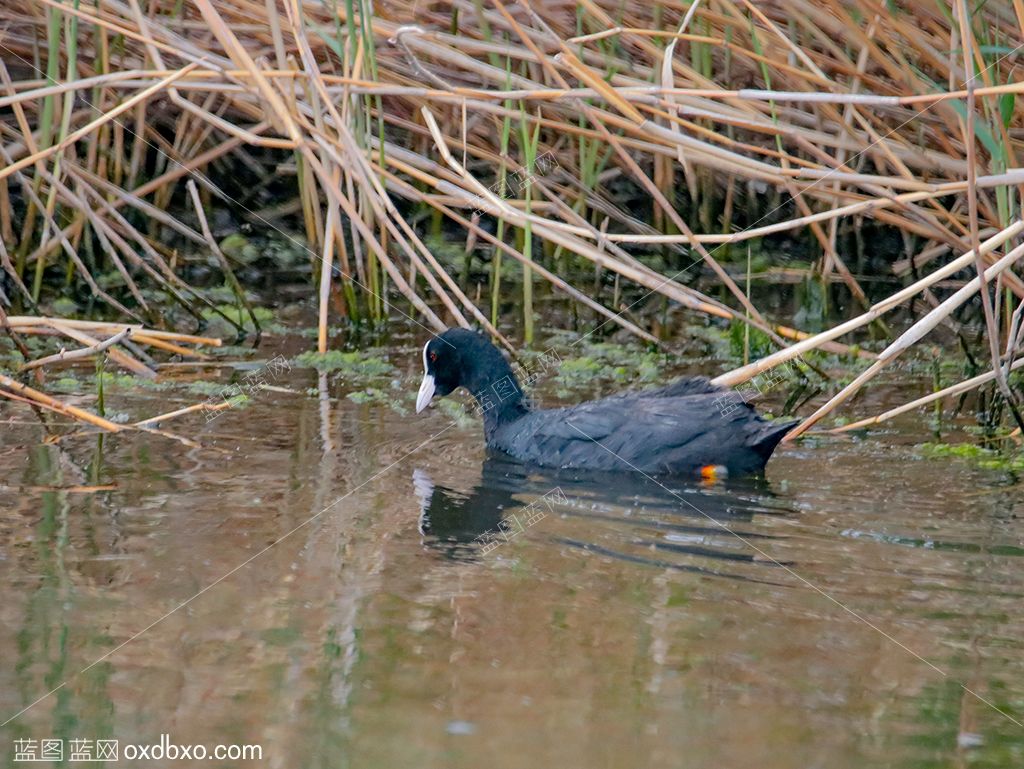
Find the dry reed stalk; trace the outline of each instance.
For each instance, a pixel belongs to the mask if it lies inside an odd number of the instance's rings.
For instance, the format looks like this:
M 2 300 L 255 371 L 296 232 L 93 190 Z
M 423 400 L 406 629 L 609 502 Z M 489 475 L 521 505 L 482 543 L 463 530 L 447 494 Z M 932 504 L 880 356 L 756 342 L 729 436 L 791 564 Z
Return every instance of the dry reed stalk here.
M 121 323 L 102 321 L 92 321 L 76 319 L 54 318 L 39 316 L 8 316 L 8 322 L 15 330 L 24 332 L 27 328 L 52 327 L 55 323 L 67 328 L 96 331 L 98 333 L 118 333 L 128 328 L 134 329 L 135 337 L 142 335 L 156 339 L 170 340 L 187 344 L 218 347 L 223 344 L 219 338 L 201 336 L 161 330 L 135 327 Z
M 47 317 L 13 316 L 3 315 L 4 326 L 11 334 L 41 334 L 65 336 L 87 345 L 80 349 L 65 351 L 27 362 L 20 368 L 21 372 L 40 371 L 45 367 L 69 363 L 103 355 L 134 374 L 148 378 L 155 378 L 157 373 L 118 346 L 135 342 L 163 349 L 174 354 L 201 359 L 206 358 L 193 347 L 203 345 L 220 346 L 219 339 L 148 329 L 143 327 L 96 321 L 68 320 Z M 62 414 L 109 432 L 120 432 L 127 429 L 139 429 L 166 437 L 192 447 L 200 446 L 185 437 L 150 428 L 151 424 L 205 409 L 218 410 L 222 405 L 196 404 L 130 425 L 119 425 L 91 412 L 59 401 L 4 374 L 0 374 L 0 397 L 33 405 Z M 110 334 L 104 339 L 96 338 Z
M 120 432 L 124 427 L 84 410 L 71 405 L 65 404 L 39 391 L 22 384 L 4 374 L 0 373 L 0 386 L 13 393 L 50 409 L 67 415 L 109 432 Z M 4 391 L 0 390 L 0 395 L 5 395 Z
M 802 434 L 822 418 L 850 398 L 887 365 L 935 328 L 953 312 L 982 288 L 987 280 L 993 279 L 1010 267 L 1024 254 L 1024 243 L 1009 252 L 992 266 L 982 272 L 913 325 L 880 353 L 877 360 L 842 390 L 793 429 L 783 440 L 791 440 Z M 994 364 L 999 365 L 998 356 Z
M 71 351 L 62 350 L 56 354 L 30 361 L 22 365 L 19 370 L 23 372 L 44 366 L 51 363 L 67 362 L 92 356 L 105 350 L 112 346 L 125 340 L 131 336 L 132 328 L 126 328 L 113 336 L 94 345 Z
M 811 349 L 848 349 L 835 341 L 971 265 L 981 280 L 1001 262 L 995 249 L 1021 235 L 1019 216 L 1024 170 L 1014 167 L 1021 152 L 1024 83 L 1015 82 L 1011 52 L 1024 40 L 1024 5 L 955 3 L 951 17 L 922 0 L 865 8 L 848 0 L 773 4 L 728 0 L 674 6 L 583 0 L 572 15 L 559 5 L 462 2 L 401 6 L 364 18 L 365 3 L 340 9 L 308 0 L 173 3 L 105 0 L 79 5 L 42 0 L 28 13 L 15 8 L 1 44 L 0 198 L 15 201 L 15 214 L 0 211 L 0 265 L 29 307 L 37 287 L 22 280 L 27 269 L 54 278 L 65 256 L 82 281 L 125 318 L 149 310 L 142 281 L 161 287 L 194 316 L 209 300 L 180 277 L 181 263 L 158 237 L 159 228 L 214 252 L 229 283 L 232 271 L 200 214 L 200 233 L 166 210 L 184 176 L 264 226 L 276 226 L 213 182 L 234 167 L 267 179 L 286 151 L 300 168 L 296 190 L 319 281 L 319 348 L 325 349 L 335 262 L 351 314 L 361 298 L 376 318 L 387 306 L 389 285 L 429 329 L 474 322 L 511 347 L 430 249 L 398 198 L 446 220 L 590 308 L 601 323 L 613 321 L 648 340 L 652 335 L 598 296 L 588 297 L 562 267 L 590 264 L 696 312 L 732 322 L 750 322 L 774 339 L 780 351 L 718 379 L 732 384 Z M 922 240 L 892 266 L 899 276 L 917 267 L 913 284 L 855 318 L 816 336 L 778 327 L 738 288 L 723 265 L 719 248 L 758 239 L 810 237 L 824 281 L 837 271 L 852 296 L 868 304 L 840 234 L 849 220 L 876 222 Z M 496 195 L 489 182 L 526 168 L 524 142 L 514 137 L 504 158 L 496 129 L 504 120 L 521 124 L 559 164 L 531 190 Z M 638 250 L 652 246 L 672 255 L 685 245 L 726 288 L 728 300 L 713 299 L 645 263 Z M 51 61 L 45 17 L 52 12 L 76 22 L 79 33 L 74 60 Z M 981 302 L 994 370 L 999 369 L 999 315 L 983 284 Z M 123 290 L 100 290 L 81 253 L 122 276 Z M 163 337 L 148 328 L 131 337 L 171 351 L 189 350 L 190 341 Z M 46 323 L 31 331 L 101 336 L 119 331 Z M 1005 268 L 997 284 L 1024 298 L 1024 280 Z M 537 249 L 517 249 L 504 241 L 515 230 L 528 230 Z M 615 192 L 626 185 L 641 202 L 635 210 L 619 204 Z M 497 237 L 479 223 L 482 217 L 502 222 Z M 776 211 L 763 206 L 772 190 L 783 203 Z M 602 150 L 590 161 L 577 148 L 585 144 Z M 666 222 L 662 233 L 644 223 L 650 215 Z M 1021 326 L 1018 314 L 1007 340 L 1010 351 Z M 111 38 L 124 42 L 112 59 Z M 940 264 L 947 251 L 965 255 Z M 188 186 L 198 212 L 201 194 Z
M 921 408 L 941 399 L 962 394 L 977 388 L 995 379 L 996 375 L 994 371 L 989 371 L 983 374 L 976 376 L 896 407 L 876 416 L 859 420 L 828 430 L 829 433 L 840 433 L 864 428 L 879 424 L 902 414 Z M 1016 370 L 1024 365 L 1024 359 L 1019 359 L 1010 366 L 1010 370 Z
M 971 250 L 947 265 L 874 305 L 866 312 L 817 335 L 809 336 L 796 344 L 715 378 L 712 383 L 722 386 L 735 386 L 747 381 L 755 376 L 776 366 L 793 360 L 800 355 L 872 322 L 888 312 L 900 306 L 909 299 L 945 278 L 975 263 L 975 252 Z M 1008 240 L 1024 233 L 1024 220 L 1019 220 L 981 244 L 981 253 L 985 255 L 992 252 Z

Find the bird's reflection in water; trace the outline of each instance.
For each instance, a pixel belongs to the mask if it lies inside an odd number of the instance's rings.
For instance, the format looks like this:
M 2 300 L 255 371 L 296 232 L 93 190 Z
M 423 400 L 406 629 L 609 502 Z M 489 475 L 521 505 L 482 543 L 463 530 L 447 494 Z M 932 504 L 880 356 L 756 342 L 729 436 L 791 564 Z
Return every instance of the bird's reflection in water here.
M 570 524 L 548 532 L 538 540 L 656 567 L 746 579 L 757 578 L 754 574 L 730 574 L 719 571 L 721 563 L 744 564 L 770 568 L 781 564 L 770 555 L 771 546 L 782 537 L 754 524 L 755 517 L 793 515 L 762 478 L 694 486 L 678 479 L 650 479 L 640 475 L 540 472 L 508 458 L 491 456 L 483 463 L 481 479 L 464 490 L 437 485 L 424 469 L 414 470 L 413 481 L 420 504 L 419 528 L 425 546 L 449 559 L 476 560 L 486 556 L 495 545 L 523 530 L 525 521 L 553 515 Z

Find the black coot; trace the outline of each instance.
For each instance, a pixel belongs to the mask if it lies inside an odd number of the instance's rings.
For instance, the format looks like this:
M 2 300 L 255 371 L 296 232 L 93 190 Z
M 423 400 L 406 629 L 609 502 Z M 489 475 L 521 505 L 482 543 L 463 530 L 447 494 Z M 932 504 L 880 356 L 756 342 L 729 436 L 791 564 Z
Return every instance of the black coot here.
M 430 340 L 423 348 L 424 376 L 415 406 L 419 414 L 435 395 L 446 396 L 459 387 L 465 387 L 481 405 L 487 447 L 539 467 L 593 471 L 638 471 L 654 475 L 707 473 L 712 468 L 725 468 L 729 474 L 756 474 L 762 472 L 774 449 L 795 422 L 768 422 L 738 398 L 722 399 L 730 391 L 715 387 L 703 378 L 685 378 L 658 389 L 625 393 L 564 408 L 531 410 L 507 360 L 484 335 L 456 327 Z

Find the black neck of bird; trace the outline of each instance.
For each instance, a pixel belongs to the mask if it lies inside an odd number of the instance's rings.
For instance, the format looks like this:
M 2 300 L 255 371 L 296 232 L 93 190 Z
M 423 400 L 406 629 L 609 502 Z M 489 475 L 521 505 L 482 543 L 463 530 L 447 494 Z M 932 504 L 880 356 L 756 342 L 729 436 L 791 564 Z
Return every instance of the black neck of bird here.
M 485 436 L 488 441 L 496 429 L 503 425 L 516 420 L 528 412 L 523 391 L 512 369 L 502 355 L 495 350 L 494 355 L 487 358 L 469 377 L 465 385 L 477 401 L 484 423 Z

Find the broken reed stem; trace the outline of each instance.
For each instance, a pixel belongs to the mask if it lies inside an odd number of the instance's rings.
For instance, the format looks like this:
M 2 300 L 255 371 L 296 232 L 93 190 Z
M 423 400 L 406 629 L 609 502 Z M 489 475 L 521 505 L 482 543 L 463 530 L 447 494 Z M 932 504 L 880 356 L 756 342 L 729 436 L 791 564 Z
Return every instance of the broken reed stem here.
M 989 371 L 983 374 L 976 376 L 891 409 L 876 416 L 859 420 L 828 430 L 829 433 L 840 433 L 860 429 L 879 424 L 900 415 L 920 408 L 939 400 L 971 391 L 995 379 L 996 371 Z M 1008 369 L 1013 372 L 1024 365 L 1024 358 L 1016 360 Z
M 71 351 L 62 349 L 59 353 L 31 361 L 22 365 L 19 370 L 23 372 L 53 363 L 66 362 L 82 359 L 101 352 L 116 344 L 128 339 L 131 335 L 133 329 L 126 328 L 113 336 L 95 345 Z
M 0 386 L 24 398 L 97 427 L 109 432 L 120 432 L 124 427 L 77 407 L 65 404 L 39 391 L 22 384 L 4 374 L 0 373 Z
M 986 280 L 993 279 L 1014 264 L 1024 253 L 1024 243 L 1013 249 L 989 268 L 977 276 L 919 320 L 880 353 L 877 360 L 865 371 L 786 435 L 783 441 L 790 441 L 805 432 L 822 418 L 853 396 L 864 384 L 875 376 L 889 363 L 894 360 L 931 331 L 976 293 Z M 1000 366 L 997 358 L 994 366 Z
M 217 339 L 96 321 L 66 320 L 45 317 L 3 316 L 8 331 L 12 333 L 48 334 L 63 335 L 84 343 L 86 347 L 70 351 L 62 350 L 58 353 L 28 362 L 20 368 L 20 372 L 41 371 L 44 366 L 73 362 L 100 355 L 108 356 L 111 360 L 135 374 L 149 378 L 156 378 L 156 373 L 119 347 L 133 341 L 162 348 L 179 355 L 198 358 L 205 357 L 192 348 L 182 346 L 187 344 L 219 346 L 221 342 Z M 143 429 L 192 446 L 199 446 L 195 442 L 167 432 L 149 429 L 148 425 L 204 409 L 218 409 L 216 405 L 198 404 L 145 420 L 129 426 L 119 425 L 83 409 L 65 403 L 0 373 L 0 397 L 33 404 L 65 415 L 109 432 L 119 432 L 125 429 Z M 90 334 L 111 333 L 106 339 L 98 340 Z M 172 339 L 183 344 L 172 344 Z
M 714 378 L 712 384 L 733 387 L 746 381 L 765 371 L 793 360 L 805 353 L 868 324 L 901 305 L 914 296 L 942 280 L 974 263 L 976 253 L 972 249 L 949 264 L 872 306 L 868 311 L 821 333 L 811 336 L 777 352 Z M 981 244 L 980 253 L 984 256 L 999 248 L 1002 244 L 1024 232 L 1024 220 L 1018 220 Z

